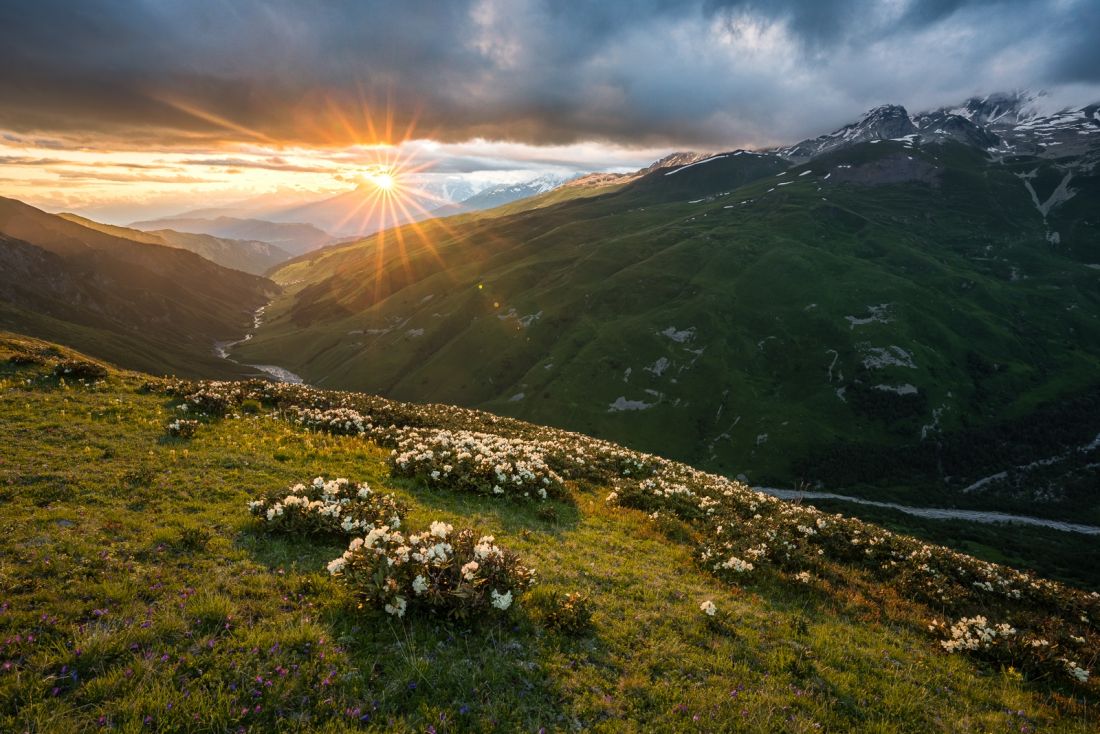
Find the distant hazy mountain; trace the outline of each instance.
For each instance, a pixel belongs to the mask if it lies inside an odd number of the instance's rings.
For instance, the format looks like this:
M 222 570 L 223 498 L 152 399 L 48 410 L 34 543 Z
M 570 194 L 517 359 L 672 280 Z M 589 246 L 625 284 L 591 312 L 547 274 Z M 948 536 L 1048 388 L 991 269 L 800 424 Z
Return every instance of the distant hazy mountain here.
M 572 180 L 579 178 L 580 174 L 568 175 L 547 174 L 524 182 L 493 185 L 453 205 L 441 208 L 439 212 L 445 214 L 454 214 L 488 209 L 548 192 Z
M 210 217 L 182 216 L 134 222 L 129 227 L 143 231 L 172 230 L 183 233 L 205 234 L 227 239 L 265 242 L 292 255 L 298 255 L 325 246 L 335 239 L 327 232 L 312 224 L 299 222 L 280 222 L 224 216 Z
M 881 107 L 832 133 L 771 151 L 733 151 L 660 162 L 634 177 L 583 179 L 454 223 L 425 222 L 418 238 L 393 233 L 286 263 L 272 277 L 291 288 L 243 352 L 250 361 L 281 361 L 315 385 L 368 390 L 399 398 L 457 403 L 582 431 L 758 481 L 823 483 L 837 487 L 886 486 L 922 499 L 1073 514 L 1084 508 L 1100 517 L 1085 465 L 1100 460 L 1095 409 L 1100 408 L 1100 187 L 1100 107 L 1089 105 L 1052 114 L 1027 111 L 1021 98 L 998 95 L 915 116 L 896 104 Z
M 269 243 L 256 240 L 240 240 L 220 238 L 211 235 L 180 232 L 169 229 L 146 231 L 104 224 L 70 213 L 63 213 L 58 216 L 90 228 L 119 237 L 145 243 L 180 248 L 192 251 L 222 266 L 261 275 L 275 265 L 291 258 L 291 254 Z
M 121 238 L 42 211 L 15 200 L 0 198 L 0 324 L 3 328 L 64 343 L 126 366 L 158 373 L 170 372 L 194 375 L 238 375 L 245 369 L 213 356 L 214 341 L 239 338 L 251 325 L 253 310 L 265 304 L 278 289 L 270 280 L 220 266 L 186 249 Z

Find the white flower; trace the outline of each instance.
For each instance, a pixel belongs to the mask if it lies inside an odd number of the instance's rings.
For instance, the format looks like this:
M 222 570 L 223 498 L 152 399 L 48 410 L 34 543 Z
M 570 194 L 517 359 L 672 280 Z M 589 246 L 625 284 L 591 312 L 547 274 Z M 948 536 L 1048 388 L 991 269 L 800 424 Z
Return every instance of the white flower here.
M 454 529 L 450 524 L 438 521 L 433 521 L 430 527 L 430 531 L 432 535 L 441 539 L 446 539 L 448 534 Z
M 734 570 L 740 573 L 745 573 L 754 569 L 754 567 L 752 563 L 743 560 L 735 556 L 731 556 L 728 560 L 721 564 L 721 567 Z
M 494 607 L 501 610 L 505 610 L 509 608 L 512 602 L 512 594 L 510 590 L 502 594 L 495 590 L 491 590 L 491 602 Z
M 803 583 L 810 583 L 811 579 L 811 574 L 807 571 L 803 571 L 795 575 L 795 579 Z
M 405 599 L 399 596 L 394 599 L 392 603 L 386 604 L 384 608 L 385 612 L 398 617 L 403 617 L 407 604 Z
M 370 530 L 364 540 L 365 545 L 373 548 L 379 539 L 384 539 L 388 530 L 388 526 L 374 527 Z
M 327 568 L 330 574 L 331 575 L 335 575 L 343 570 L 346 564 L 346 561 L 344 557 L 338 557 L 328 563 Z
M 1065 666 L 1067 672 L 1076 680 L 1081 683 L 1087 683 L 1090 676 L 1090 671 L 1086 669 L 1081 668 L 1076 661 L 1071 661 L 1064 657 L 1059 659 Z
M 711 599 L 703 602 L 700 606 L 701 611 L 702 611 L 709 616 L 716 616 L 717 608 Z
M 423 594 L 429 587 L 429 583 L 425 577 L 421 575 L 417 575 L 412 584 L 412 588 L 417 595 Z
M 365 482 L 360 485 L 357 493 L 358 497 L 364 499 L 368 497 L 372 494 L 372 491 Z
M 472 581 L 476 576 L 479 566 L 478 562 L 474 561 L 470 561 L 461 568 L 462 577 L 468 581 Z
M 427 562 L 434 562 L 438 564 L 446 561 L 452 550 L 452 545 L 445 543 L 437 543 L 429 548 L 425 555 Z

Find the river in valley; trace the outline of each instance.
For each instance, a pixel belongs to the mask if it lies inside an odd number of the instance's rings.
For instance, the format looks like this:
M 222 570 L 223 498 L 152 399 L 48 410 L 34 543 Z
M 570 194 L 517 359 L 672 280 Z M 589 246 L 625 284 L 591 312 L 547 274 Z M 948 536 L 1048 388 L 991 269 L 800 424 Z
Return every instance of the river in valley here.
M 828 499 L 886 508 L 921 517 L 946 520 L 963 520 L 982 523 L 1011 523 L 1044 527 L 1063 531 L 1092 535 L 1100 535 L 1100 527 L 1089 525 L 1035 517 L 998 512 L 949 508 L 917 507 L 819 491 L 806 491 L 765 487 L 754 487 L 755 490 L 786 500 L 813 499 Z
M 287 369 L 276 365 L 252 364 L 241 363 L 231 357 L 230 352 L 233 347 L 248 341 L 253 338 L 253 333 L 248 333 L 242 339 L 224 342 L 215 342 L 214 353 L 220 358 L 250 367 L 265 373 L 277 381 L 296 384 L 304 384 L 303 378 Z M 258 328 L 262 323 L 266 306 L 258 308 L 254 315 L 253 329 Z

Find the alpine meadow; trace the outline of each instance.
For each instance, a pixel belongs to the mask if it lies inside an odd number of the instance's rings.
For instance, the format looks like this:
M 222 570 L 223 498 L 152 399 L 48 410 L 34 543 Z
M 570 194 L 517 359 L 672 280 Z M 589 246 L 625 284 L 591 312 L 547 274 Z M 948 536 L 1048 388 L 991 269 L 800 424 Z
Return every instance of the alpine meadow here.
M 681 0 L 376 2 L 44 0 L 0 6 L 0 732 L 913 732 L 1096 732 L 1100 726 L 1100 26 L 1100 6 L 1090 0 Z

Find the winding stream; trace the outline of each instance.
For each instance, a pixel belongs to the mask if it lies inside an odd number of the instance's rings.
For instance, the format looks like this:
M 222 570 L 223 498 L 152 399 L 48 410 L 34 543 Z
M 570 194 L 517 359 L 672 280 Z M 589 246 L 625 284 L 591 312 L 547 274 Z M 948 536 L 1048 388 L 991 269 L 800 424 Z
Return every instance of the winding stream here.
M 1093 535 L 1100 535 L 1100 527 L 1083 524 L 998 512 L 947 508 L 917 507 L 819 491 L 807 491 L 762 487 L 752 487 L 756 490 L 786 500 L 811 499 L 830 499 L 891 509 L 917 516 L 934 519 L 954 519 L 985 523 L 1012 523 L 1045 527 L 1062 531 Z
M 241 339 L 223 342 L 215 342 L 214 353 L 220 358 L 262 371 L 277 381 L 296 384 L 304 384 L 303 378 L 289 370 L 276 365 L 248 364 L 238 362 L 230 356 L 230 350 L 235 346 L 248 341 L 253 338 L 253 333 L 248 333 Z M 266 305 L 255 310 L 253 328 L 258 328 L 262 323 Z

